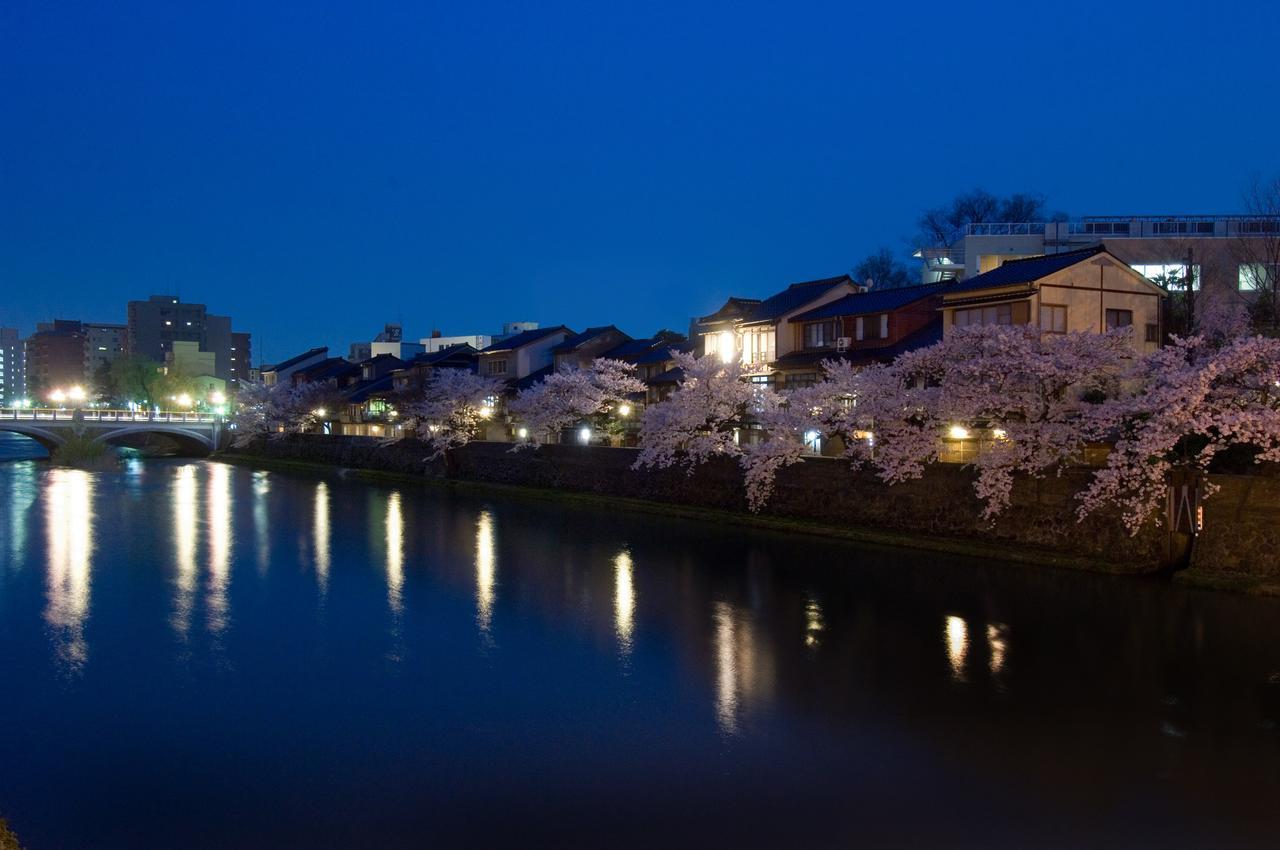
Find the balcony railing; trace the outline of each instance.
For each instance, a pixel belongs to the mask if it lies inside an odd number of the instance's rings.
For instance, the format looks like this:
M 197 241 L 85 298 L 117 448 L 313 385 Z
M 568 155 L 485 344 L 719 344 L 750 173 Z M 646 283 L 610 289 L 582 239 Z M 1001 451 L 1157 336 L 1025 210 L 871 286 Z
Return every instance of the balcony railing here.
M 199 423 L 210 424 L 223 421 L 224 417 L 211 413 L 184 411 L 175 412 L 163 411 L 146 412 L 125 410 L 46 408 L 2 408 L 0 412 L 0 419 L 19 421 L 45 421 L 68 422 L 77 421 L 107 423 L 125 422 L 172 423 Z
M 1046 222 L 980 222 L 967 224 L 966 235 L 983 236 L 1039 235 L 1044 235 Z

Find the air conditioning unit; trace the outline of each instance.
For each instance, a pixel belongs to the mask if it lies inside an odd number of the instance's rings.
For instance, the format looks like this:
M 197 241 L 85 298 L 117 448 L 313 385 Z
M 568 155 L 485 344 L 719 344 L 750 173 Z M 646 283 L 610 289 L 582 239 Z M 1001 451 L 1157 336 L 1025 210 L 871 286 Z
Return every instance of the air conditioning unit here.
M 835 350 L 838 352 L 842 352 L 847 351 L 851 343 L 851 337 L 839 337 L 836 341 Z

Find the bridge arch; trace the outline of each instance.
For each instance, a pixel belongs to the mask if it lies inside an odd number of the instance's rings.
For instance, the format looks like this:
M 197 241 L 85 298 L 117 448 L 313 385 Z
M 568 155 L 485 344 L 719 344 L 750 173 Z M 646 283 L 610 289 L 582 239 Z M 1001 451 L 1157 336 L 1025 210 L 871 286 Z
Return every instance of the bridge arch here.
M 30 437 L 39 443 L 47 450 L 51 452 L 65 443 L 65 438 L 53 430 L 32 422 L 12 421 L 6 421 L 0 420 L 0 431 L 15 433 Z
M 216 449 L 215 433 L 206 433 L 193 429 L 145 423 L 139 423 L 103 431 L 94 437 L 95 442 L 112 444 L 120 438 L 129 436 L 158 435 L 173 439 L 183 450 L 198 454 L 207 454 Z

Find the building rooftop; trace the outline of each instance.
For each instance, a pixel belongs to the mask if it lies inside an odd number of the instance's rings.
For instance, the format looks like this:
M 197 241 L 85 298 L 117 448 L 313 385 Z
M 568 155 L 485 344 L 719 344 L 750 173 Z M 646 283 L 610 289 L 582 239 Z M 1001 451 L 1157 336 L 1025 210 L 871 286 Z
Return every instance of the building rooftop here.
M 300 354 L 271 366 L 262 366 L 260 371 L 269 372 L 290 368 L 318 355 L 327 355 L 328 347 L 324 346 L 311 349 Z
M 844 284 L 857 285 L 848 274 L 828 278 L 791 284 L 785 289 L 763 300 L 731 297 L 720 310 L 699 320 L 699 324 L 707 325 L 736 319 L 744 324 L 770 322 L 820 296 L 834 287 Z
M 482 354 L 502 352 L 516 349 L 535 342 L 557 332 L 572 336 L 575 332 L 563 325 L 553 327 L 528 330 L 496 342 L 481 350 Z
M 1106 252 L 1105 246 L 1097 245 L 1079 250 L 1006 261 L 999 267 L 952 285 L 946 290 L 946 294 L 989 288 L 1031 283 L 1056 272 Z
M 850 294 L 792 318 L 790 322 L 808 322 L 840 316 L 851 316 L 885 312 L 893 310 L 922 299 L 934 296 L 946 290 L 952 285 L 948 282 L 889 289 L 872 290 L 862 293 Z
M 588 328 L 580 333 L 569 336 L 563 341 L 555 346 L 551 350 L 553 354 L 567 353 L 572 351 L 581 345 L 599 336 L 611 331 L 622 333 L 615 325 Z

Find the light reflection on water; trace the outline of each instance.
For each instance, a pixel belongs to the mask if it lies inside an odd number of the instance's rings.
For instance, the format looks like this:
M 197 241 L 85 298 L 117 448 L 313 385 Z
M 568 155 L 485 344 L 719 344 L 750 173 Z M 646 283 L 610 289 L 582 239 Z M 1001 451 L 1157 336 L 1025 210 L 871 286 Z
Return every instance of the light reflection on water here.
M 230 504 L 231 499 L 229 469 L 225 464 L 211 464 L 206 466 L 208 476 L 207 497 L 209 548 L 209 571 L 206 622 L 211 633 L 218 634 L 226 629 L 229 619 L 228 586 L 231 580 L 230 553 L 233 533 Z
M 155 734 L 141 721 L 128 731 L 137 766 L 125 785 L 162 795 L 149 763 L 178 748 L 184 763 L 166 768 L 165 780 L 200 778 L 210 808 L 261 822 L 335 824 L 313 806 L 264 813 L 271 792 L 297 779 L 275 763 L 286 750 L 321 795 L 380 806 L 362 793 L 373 780 L 392 790 L 381 823 L 418 804 L 448 817 L 450 806 L 563 785 L 558 812 L 605 819 L 594 792 L 628 807 L 626 790 L 639 774 L 653 799 L 722 806 L 721 800 L 743 800 L 743 809 L 715 810 L 717 824 L 757 815 L 749 802 L 767 781 L 796 829 L 810 829 L 868 798 L 840 835 L 886 818 L 882 789 L 946 788 L 965 801 L 962 825 L 976 812 L 999 821 L 998 798 L 1064 824 L 1101 790 L 1123 795 L 1136 785 L 1174 819 L 1186 798 L 1213 812 L 1271 786 L 1261 761 L 1274 744 L 1242 657 L 1222 648 L 1277 646 L 1274 620 L 1180 610 L 1191 603 L 1171 589 L 1097 583 L 1093 577 L 1015 575 L 1012 593 L 989 573 L 980 580 L 896 553 L 876 566 L 804 570 L 805 559 L 830 558 L 831 541 L 748 539 L 749 533 L 519 502 L 459 498 L 204 464 L 155 464 L 127 473 L 140 501 L 122 500 L 109 475 L 45 468 L 4 476 L 13 499 L 0 510 L 0 529 L 12 535 L 31 514 L 26 548 L 0 544 L 0 552 L 27 559 L 0 576 L 0 610 L 20 614 L 28 577 L 38 634 L 6 616 L 0 661 L 18 677 L 0 704 L 0 745 L 21 749 L 21 735 L 41 736 L 25 757 L 29 766 L 70 736 L 49 765 L 86 752 L 83 776 L 54 769 L 30 779 L 32 799 L 47 799 L 56 781 L 77 804 L 67 823 L 91 823 L 80 807 L 96 793 L 136 815 L 138 798 L 111 790 L 106 744 L 91 719 L 103 704 L 149 720 L 162 704 L 170 720 Z M 0 804 L 38 811 L 22 785 L 0 777 Z M 17 664 L 26 651 L 48 666 L 51 649 L 63 692 L 46 691 L 44 672 Z M 59 840 L 62 821 L 43 824 L 50 846 L 129 846 L 123 841 Z M 274 540 L 304 553 L 301 565 L 284 558 L 268 570 Z M 21 498 L 26 479 L 38 479 L 35 512 Z M 256 775 L 253 794 L 234 792 L 243 775 Z M 367 522 L 347 521 L 352 505 L 367 509 Z M 1088 775 L 1090 787 L 1079 796 L 1070 778 Z M 1043 730 L 1071 727 L 1069 745 Z M 401 781 L 436 771 L 439 784 Z M 64 714 L 55 724 L 40 713 L 49 704 Z M 630 822 L 663 817 L 657 804 Z
M 959 683 L 967 682 L 966 666 L 969 648 L 968 626 L 962 618 L 954 615 L 948 615 L 945 620 L 945 632 L 946 650 L 953 680 Z
M 496 580 L 497 560 L 496 529 L 492 513 L 485 508 L 479 512 L 476 522 L 475 544 L 476 623 L 483 639 L 492 638 L 491 632 Z
M 397 615 L 403 611 L 404 559 L 405 531 L 402 512 L 401 495 L 398 491 L 393 491 L 388 497 L 386 509 L 386 574 L 388 602 L 392 611 Z
M 173 613 L 171 621 L 176 632 L 185 638 L 190 629 L 198 577 L 197 554 L 197 525 L 198 499 L 196 465 L 184 464 L 174 471 L 171 499 L 173 522 L 172 534 L 175 553 L 175 567 Z
M 327 590 L 329 573 L 331 565 L 330 535 L 330 496 L 327 482 L 321 481 L 316 484 L 314 499 L 313 518 L 313 531 L 315 542 L 315 566 L 318 585 L 323 595 Z
M 88 660 L 88 648 L 84 633 L 84 624 L 89 613 L 94 529 L 93 480 L 90 474 L 80 470 L 57 468 L 49 471 L 46 491 L 47 603 L 44 616 L 51 629 L 55 651 L 68 672 L 79 671 Z
M 619 646 L 620 654 L 624 659 L 631 654 L 636 600 L 634 581 L 634 568 L 629 550 L 624 549 L 614 558 L 614 596 L 615 630 Z

